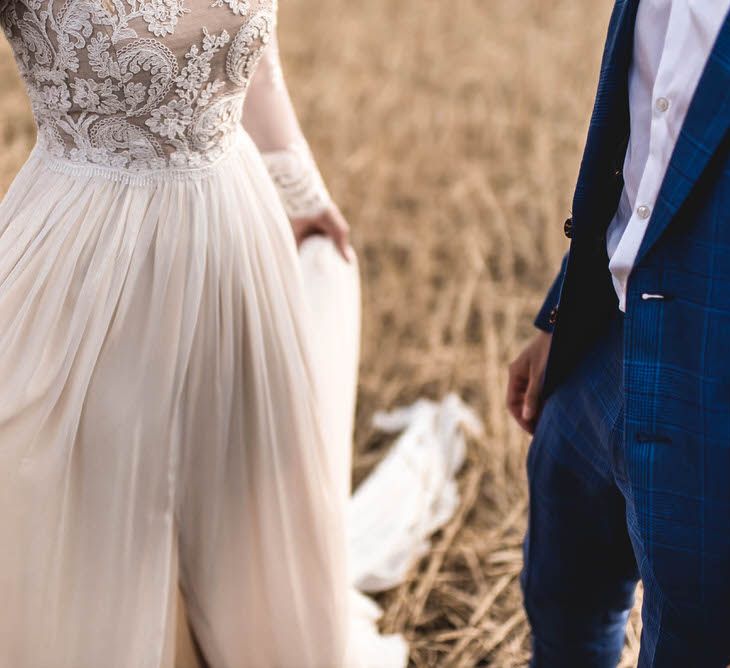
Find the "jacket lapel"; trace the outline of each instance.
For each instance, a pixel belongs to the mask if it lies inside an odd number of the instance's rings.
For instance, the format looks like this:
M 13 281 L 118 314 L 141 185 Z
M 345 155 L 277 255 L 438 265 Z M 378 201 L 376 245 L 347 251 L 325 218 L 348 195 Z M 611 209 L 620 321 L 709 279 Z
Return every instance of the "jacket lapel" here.
M 618 193 L 606 193 L 606 182 L 613 183 L 611 175 L 615 170 L 616 159 L 619 154 L 622 162 L 629 130 L 628 75 L 633 49 L 633 37 L 639 0 L 619 0 L 614 9 L 608 31 L 608 37 L 603 56 L 597 94 L 573 202 L 572 210 L 577 223 L 604 228 L 613 212 L 611 200 L 617 199 Z M 597 221 L 602 211 L 608 211 L 606 221 Z
M 661 187 L 648 228 L 636 259 L 637 265 L 660 237 L 687 199 L 710 161 L 730 129 L 730 12 L 726 18 L 699 82 Z

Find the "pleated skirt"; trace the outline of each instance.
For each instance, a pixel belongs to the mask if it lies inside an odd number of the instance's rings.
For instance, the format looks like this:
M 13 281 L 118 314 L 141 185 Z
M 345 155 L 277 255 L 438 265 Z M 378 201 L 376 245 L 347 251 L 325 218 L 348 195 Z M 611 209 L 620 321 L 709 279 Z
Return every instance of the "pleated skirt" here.
M 295 244 L 285 213 L 252 140 L 242 131 L 238 142 L 215 165 L 199 170 L 134 175 L 66 162 L 35 148 L 0 205 L 0 646 L 1 668 L 172 668 L 174 662 L 175 598 L 179 581 L 194 636 L 210 668 L 338 668 L 343 665 L 348 593 L 341 488 L 329 463 L 315 375 L 311 334 Z

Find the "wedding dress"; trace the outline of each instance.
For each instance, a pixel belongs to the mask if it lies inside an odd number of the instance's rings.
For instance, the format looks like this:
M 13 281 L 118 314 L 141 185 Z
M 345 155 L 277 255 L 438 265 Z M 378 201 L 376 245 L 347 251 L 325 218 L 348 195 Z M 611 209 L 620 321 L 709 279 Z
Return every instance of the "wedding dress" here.
M 299 263 L 287 214 L 304 215 L 321 207 L 325 194 L 298 127 L 277 67 L 274 0 L 0 0 L 0 21 L 28 90 L 38 128 L 38 142 L 0 204 L 0 663 L 3 668 L 155 668 L 174 665 L 175 594 L 179 580 L 195 637 L 212 668 L 342 666 L 347 633 L 348 592 L 342 504 L 326 456 Z

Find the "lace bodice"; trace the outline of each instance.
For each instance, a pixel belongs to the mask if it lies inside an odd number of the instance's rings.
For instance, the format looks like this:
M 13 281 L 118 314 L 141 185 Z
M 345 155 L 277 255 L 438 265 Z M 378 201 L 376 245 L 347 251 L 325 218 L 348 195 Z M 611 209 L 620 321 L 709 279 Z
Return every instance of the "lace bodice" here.
M 30 97 L 38 131 L 38 144 L 51 154 L 71 161 L 133 171 L 199 167 L 213 163 L 229 146 L 241 126 L 247 92 L 260 99 L 252 103 L 256 113 L 248 113 L 253 137 L 265 156 L 289 211 L 306 209 L 308 214 L 328 203 L 328 197 L 299 128 L 281 74 L 276 38 L 277 0 L 0 0 L 0 22 L 13 50 Z M 282 164 L 289 164 L 283 175 Z
M 270 39 L 275 21 L 275 0 L 191 0 L 190 6 L 183 0 L 24 0 L 10 3 L 4 15 L 4 25 L 30 95 L 41 141 L 52 153 L 76 160 L 130 168 L 157 168 L 167 163 L 178 166 L 198 165 L 214 159 L 234 126 L 240 122 L 245 90 L 264 47 Z

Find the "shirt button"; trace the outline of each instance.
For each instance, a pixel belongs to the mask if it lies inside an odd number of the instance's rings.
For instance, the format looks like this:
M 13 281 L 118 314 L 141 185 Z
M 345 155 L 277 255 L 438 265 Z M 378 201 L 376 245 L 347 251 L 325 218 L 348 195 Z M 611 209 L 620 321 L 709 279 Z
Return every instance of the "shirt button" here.
M 548 320 L 550 325 L 554 325 L 557 323 L 558 315 L 558 307 L 554 307 L 551 311 L 549 315 L 549 320 Z
M 660 112 L 666 112 L 669 108 L 670 104 L 668 99 L 664 97 L 659 97 L 656 101 L 656 109 Z
M 644 220 L 649 218 L 651 213 L 651 211 L 649 207 L 645 205 L 643 205 L 638 207 L 637 212 L 639 218 L 644 219 Z

